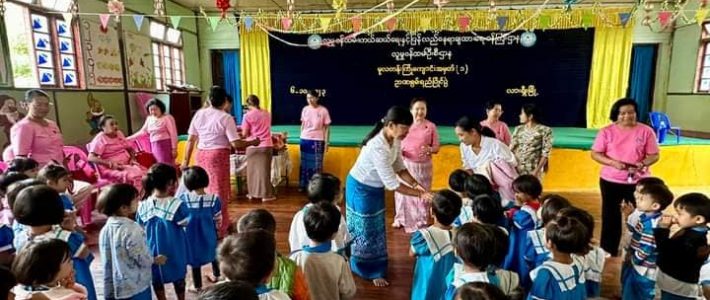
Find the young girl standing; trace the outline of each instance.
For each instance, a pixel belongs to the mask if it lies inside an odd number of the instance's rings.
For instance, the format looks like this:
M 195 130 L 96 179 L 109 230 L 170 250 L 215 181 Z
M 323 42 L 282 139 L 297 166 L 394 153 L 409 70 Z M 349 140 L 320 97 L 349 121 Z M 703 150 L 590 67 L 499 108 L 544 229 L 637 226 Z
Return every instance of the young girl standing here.
M 310 90 L 307 94 L 307 99 L 308 105 L 303 108 L 301 115 L 300 155 L 301 159 L 300 170 L 299 190 L 303 192 L 307 188 L 309 181 L 314 174 L 321 173 L 323 169 L 323 159 L 329 143 L 329 126 L 331 122 L 330 116 L 328 110 L 320 104 L 319 93 L 314 90 Z
M 104 273 L 104 298 L 109 299 L 118 299 L 151 300 L 151 267 L 154 262 L 158 265 L 165 263 L 165 256 L 153 257 L 146 243 L 146 232 L 130 217 L 136 213 L 138 202 L 138 192 L 131 184 L 116 184 L 108 187 L 98 196 L 97 210 L 109 217 L 99 236 L 99 245 Z
M 185 187 L 190 191 L 177 196 L 181 201 L 187 204 L 191 216 L 190 222 L 186 229 L 186 233 L 190 242 L 190 258 L 188 262 L 192 269 L 192 274 L 195 292 L 201 290 L 202 286 L 201 266 L 206 264 L 211 263 L 212 267 L 213 276 L 208 277 L 209 281 L 216 282 L 220 276 L 219 265 L 216 259 L 217 237 L 217 232 L 221 225 L 222 219 L 221 206 L 221 202 L 218 196 L 213 194 L 208 194 L 204 191 L 209 185 L 209 178 L 207 172 L 202 168 L 198 166 L 194 166 L 188 168 L 183 171 L 183 180 Z
M 172 195 L 176 189 L 177 181 L 177 173 L 174 167 L 159 163 L 152 166 L 143 180 L 143 186 L 146 198 L 140 203 L 137 212 L 137 222 L 146 229 L 148 243 L 152 256 L 161 255 L 167 257 L 167 262 L 162 265 L 154 265 L 152 270 L 153 287 L 159 300 L 166 300 L 164 283 L 173 283 L 178 299 L 185 300 L 185 279 L 188 256 L 188 246 L 184 228 L 188 225 L 190 218 L 189 209 L 185 203 Z
M 539 198 L 542 192 L 542 186 L 537 177 L 530 175 L 522 175 L 515 179 L 512 185 L 515 192 L 516 203 L 517 207 L 509 210 L 507 213 L 511 219 L 510 234 L 510 246 L 504 264 L 504 268 L 518 273 L 521 280 L 521 285 L 526 288 L 529 287 L 530 281 L 528 275 L 529 269 L 524 257 L 526 252 L 526 240 L 529 232 L 535 229 L 539 221 L 537 212 L 540 207 Z

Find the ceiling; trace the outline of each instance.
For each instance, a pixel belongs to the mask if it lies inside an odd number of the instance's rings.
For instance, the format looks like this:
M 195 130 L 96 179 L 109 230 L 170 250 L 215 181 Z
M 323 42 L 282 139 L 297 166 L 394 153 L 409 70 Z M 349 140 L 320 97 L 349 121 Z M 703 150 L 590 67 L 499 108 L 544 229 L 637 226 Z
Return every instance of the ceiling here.
M 266 11 L 282 11 L 287 9 L 286 0 L 229 0 L 236 10 L 251 11 L 261 10 Z M 332 11 L 332 0 L 294 0 L 295 11 Z M 173 0 L 192 10 L 198 11 L 201 6 L 207 11 L 218 11 L 215 5 L 215 0 Z M 489 0 L 449 0 L 445 7 L 462 7 L 485 6 L 489 6 Z M 383 0 L 347 0 L 347 9 L 367 9 L 383 2 Z M 504 6 L 534 5 L 544 2 L 543 0 L 496 0 L 497 5 Z M 420 8 L 436 8 L 431 0 L 421 0 L 412 7 Z M 633 4 L 634 0 L 599 0 L 605 4 Z M 394 0 L 396 7 L 400 7 L 410 2 L 410 0 Z M 547 5 L 561 5 L 563 0 L 550 0 Z M 582 0 L 581 4 L 592 4 L 595 0 Z

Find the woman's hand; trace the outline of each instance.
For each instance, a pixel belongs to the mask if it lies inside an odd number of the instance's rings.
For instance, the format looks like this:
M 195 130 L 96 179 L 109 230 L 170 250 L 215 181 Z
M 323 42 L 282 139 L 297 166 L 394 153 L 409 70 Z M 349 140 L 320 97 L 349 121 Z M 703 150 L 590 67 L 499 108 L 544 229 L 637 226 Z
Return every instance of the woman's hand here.
M 613 160 L 610 162 L 610 166 L 611 166 L 619 170 L 623 170 L 627 169 L 627 165 L 626 164 L 619 161 Z
M 183 170 L 189 167 L 188 166 L 189 163 L 185 161 L 182 161 L 184 162 L 180 165 L 180 169 Z
M 431 202 L 433 198 L 433 194 L 429 192 L 424 192 L 420 194 L 419 198 L 428 202 Z

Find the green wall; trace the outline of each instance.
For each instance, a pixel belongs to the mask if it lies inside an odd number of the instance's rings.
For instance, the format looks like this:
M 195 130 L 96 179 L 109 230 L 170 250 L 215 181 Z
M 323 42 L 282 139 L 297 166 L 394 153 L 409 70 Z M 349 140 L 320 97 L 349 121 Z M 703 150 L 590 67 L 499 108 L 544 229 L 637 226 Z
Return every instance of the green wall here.
M 211 50 L 224 49 L 239 49 L 239 34 L 237 28 L 226 22 L 221 22 L 214 32 L 205 19 L 200 19 L 198 23 L 200 44 L 200 54 L 202 58 L 201 74 L 202 82 L 202 88 L 205 92 L 205 96 L 210 87 L 213 85 L 211 59 L 210 54 Z
M 671 61 L 668 68 L 669 78 L 667 93 L 667 99 L 664 111 L 669 115 L 674 126 L 678 126 L 685 130 L 704 132 L 710 132 L 710 123 L 707 119 L 710 114 L 710 94 L 700 93 L 695 92 L 698 58 L 700 47 L 701 29 L 697 23 L 677 26 L 673 32 Z M 697 4 L 691 2 L 686 9 L 694 11 Z

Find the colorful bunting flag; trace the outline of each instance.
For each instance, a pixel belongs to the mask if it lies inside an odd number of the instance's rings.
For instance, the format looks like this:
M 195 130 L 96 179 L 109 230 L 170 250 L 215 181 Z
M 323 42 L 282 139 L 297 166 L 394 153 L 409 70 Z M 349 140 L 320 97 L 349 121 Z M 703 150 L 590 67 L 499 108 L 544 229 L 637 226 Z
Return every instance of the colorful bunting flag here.
M 283 17 L 281 20 L 282 27 L 283 29 L 288 31 L 289 30 L 291 26 L 293 21 L 292 20 L 290 17 Z
M 141 31 L 142 26 L 144 19 L 144 15 L 136 14 L 138 15 L 133 15 L 134 24 L 135 24 L 137 30 L 140 31 Z
M 64 20 L 67 24 L 71 24 L 73 18 L 73 14 L 71 13 L 62 13 Z
M 351 17 L 352 29 L 353 27 L 353 32 L 357 32 L 361 31 L 362 27 L 362 17 L 360 16 L 356 16 L 352 18 Z
M 182 17 L 180 16 L 170 16 L 170 20 L 172 25 L 174 29 L 178 29 L 179 25 L 180 22 Z
M 458 22 L 459 28 L 461 32 L 467 31 L 468 28 L 470 24 L 471 19 L 469 16 L 465 15 L 461 15 L 460 17 L 459 15 Z
M 219 24 L 220 18 L 222 17 L 215 16 L 211 16 L 207 18 L 207 20 L 213 32 L 215 31 Z
M 624 28 L 629 21 L 631 16 L 631 14 L 627 12 L 621 12 L 623 13 L 619 13 L 619 19 L 620 23 Z
M 668 24 L 671 18 L 672 14 L 672 12 L 668 11 L 662 11 L 658 13 L 658 19 L 662 27 L 666 27 Z
M 504 29 L 506 25 L 508 20 L 508 16 L 500 16 L 497 18 L 497 22 L 498 24 L 499 30 L 503 30 Z
M 327 32 L 328 29 L 332 19 L 331 17 L 321 17 L 320 20 L 321 30 L 322 28 L 323 32 Z
M 584 28 L 592 27 L 593 25 L 593 14 L 587 12 L 583 14 L 582 19 L 582 24 Z
M 390 32 L 394 31 L 396 27 L 397 23 L 397 21 L 396 17 L 392 16 L 394 17 L 389 18 L 385 23 L 388 30 Z
M 109 21 L 110 15 L 108 14 L 99 14 L 100 21 L 101 23 L 101 27 L 105 30 L 107 27 Z
M 254 20 L 253 19 L 251 16 L 246 16 L 243 21 L 244 21 L 244 25 L 245 25 L 247 30 L 251 30 L 252 29 Z

